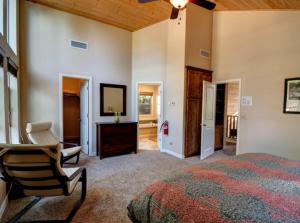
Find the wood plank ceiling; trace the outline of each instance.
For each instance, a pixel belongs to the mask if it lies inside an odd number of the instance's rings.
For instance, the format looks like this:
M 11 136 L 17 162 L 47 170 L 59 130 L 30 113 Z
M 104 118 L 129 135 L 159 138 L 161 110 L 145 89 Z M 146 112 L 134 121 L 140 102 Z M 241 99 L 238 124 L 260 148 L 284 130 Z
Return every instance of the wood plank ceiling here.
M 137 0 L 27 0 L 57 9 L 92 19 L 121 28 L 130 31 L 135 31 L 169 18 L 172 9 L 171 5 L 164 0 L 157 1 L 146 4 L 139 4 Z M 279 10 L 300 9 L 300 0 L 214 0 L 217 4 L 216 11 L 232 10 Z

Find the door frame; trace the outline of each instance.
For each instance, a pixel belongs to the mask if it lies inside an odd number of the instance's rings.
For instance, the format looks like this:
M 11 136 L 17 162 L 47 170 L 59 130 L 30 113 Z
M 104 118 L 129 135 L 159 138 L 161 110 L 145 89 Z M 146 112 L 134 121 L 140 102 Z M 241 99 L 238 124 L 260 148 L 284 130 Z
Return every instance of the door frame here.
M 97 155 L 93 151 L 93 102 L 93 77 L 87 76 L 60 73 L 59 76 L 59 137 L 62 142 L 64 137 L 63 132 L 63 82 L 63 78 L 67 78 L 82 79 L 88 81 L 89 87 L 89 95 L 88 93 L 89 101 L 89 119 L 88 123 L 89 133 L 88 139 L 89 137 L 89 149 L 88 154 L 89 156 L 93 156 Z
M 163 138 L 161 133 L 159 133 L 159 129 L 163 121 L 164 115 L 163 110 L 164 112 L 164 107 L 163 109 L 164 103 L 163 105 L 164 97 L 164 90 L 163 81 L 139 81 L 137 82 L 136 83 L 136 88 L 135 95 L 136 93 L 135 100 L 135 110 L 136 118 L 135 116 L 137 123 L 139 120 L 139 85 L 155 85 L 160 87 L 160 118 L 158 124 L 158 137 L 161 139 L 159 143 L 159 149 L 161 153 L 163 149 Z M 139 127 L 138 130 L 138 140 L 137 138 L 138 144 L 138 149 L 139 147 Z
M 239 113 L 238 117 L 238 121 L 237 138 L 236 151 L 236 155 L 240 154 L 240 136 L 241 116 L 241 105 L 242 87 L 242 79 L 238 78 L 240 79 L 232 79 L 221 81 L 216 81 L 212 83 L 217 85 L 220 84 L 238 83 L 239 83 L 239 98 L 238 113 Z

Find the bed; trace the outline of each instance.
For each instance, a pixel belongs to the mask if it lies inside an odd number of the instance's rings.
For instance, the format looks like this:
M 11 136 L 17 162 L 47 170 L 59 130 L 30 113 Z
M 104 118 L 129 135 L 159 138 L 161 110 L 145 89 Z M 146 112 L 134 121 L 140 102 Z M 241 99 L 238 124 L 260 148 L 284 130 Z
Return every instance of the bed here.
M 293 223 L 300 222 L 300 162 L 286 159 L 268 154 L 249 153 L 203 165 L 193 166 L 162 181 L 155 183 L 147 188 L 144 192 L 131 201 L 128 207 L 128 217 L 135 223 L 178 222 L 197 223 L 203 222 L 207 223 L 228 222 L 274 222 L 278 223 L 285 222 L 289 222 Z

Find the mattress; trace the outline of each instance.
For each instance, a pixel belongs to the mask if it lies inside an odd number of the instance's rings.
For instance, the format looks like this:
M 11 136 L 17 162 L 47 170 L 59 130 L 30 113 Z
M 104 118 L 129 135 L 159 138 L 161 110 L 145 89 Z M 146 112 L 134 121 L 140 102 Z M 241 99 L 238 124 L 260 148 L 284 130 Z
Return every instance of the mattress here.
M 203 222 L 207 223 L 228 222 L 277 222 L 275 223 L 287 222 L 300 223 L 300 162 L 287 159 L 267 154 L 249 153 L 218 161 L 204 165 L 199 165 L 193 166 L 162 181 L 157 182 L 150 186 L 141 194 L 131 201 L 128 207 L 128 217 L 135 223 L 170 222 L 174 223 L 181 222 L 194 223 Z

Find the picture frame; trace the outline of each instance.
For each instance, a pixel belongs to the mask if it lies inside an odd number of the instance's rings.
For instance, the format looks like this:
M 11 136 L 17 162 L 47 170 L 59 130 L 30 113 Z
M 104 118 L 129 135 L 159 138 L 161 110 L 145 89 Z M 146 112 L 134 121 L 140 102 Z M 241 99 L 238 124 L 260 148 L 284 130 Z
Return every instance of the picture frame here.
M 293 78 L 285 79 L 284 96 L 284 104 L 283 113 L 290 114 L 300 114 L 300 77 L 296 77 L 298 78 Z
M 100 116 L 114 116 L 116 111 L 117 112 L 122 116 L 126 116 L 127 112 L 126 103 L 127 90 L 127 86 L 125 85 L 109 84 L 104 83 L 100 83 Z

